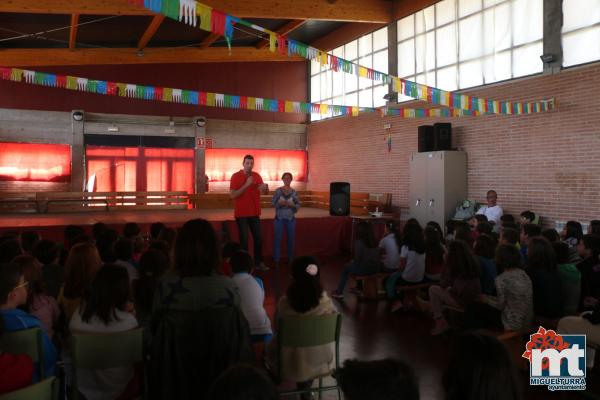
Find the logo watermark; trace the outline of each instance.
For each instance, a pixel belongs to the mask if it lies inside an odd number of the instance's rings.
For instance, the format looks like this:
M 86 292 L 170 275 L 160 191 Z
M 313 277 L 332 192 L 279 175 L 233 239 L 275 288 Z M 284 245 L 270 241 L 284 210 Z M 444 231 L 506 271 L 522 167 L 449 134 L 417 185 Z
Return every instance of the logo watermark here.
M 586 335 L 561 335 L 552 330 L 547 330 L 540 326 L 538 331 L 530 336 L 530 340 L 526 345 L 526 350 L 521 357 L 528 359 L 530 363 L 530 385 L 542 385 L 547 386 L 549 390 L 586 390 Z

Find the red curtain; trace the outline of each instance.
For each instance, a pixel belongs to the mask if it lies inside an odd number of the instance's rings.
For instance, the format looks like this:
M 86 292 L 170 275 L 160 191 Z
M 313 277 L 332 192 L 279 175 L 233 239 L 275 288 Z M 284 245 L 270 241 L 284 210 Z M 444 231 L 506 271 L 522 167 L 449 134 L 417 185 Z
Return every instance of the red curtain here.
M 306 181 L 307 169 L 307 155 L 306 151 L 298 150 L 265 150 L 243 149 L 206 149 L 205 162 L 206 173 L 211 181 L 228 181 L 232 174 L 242 169 L 243 158 L 247 154 L 253 155 L 255 162 L 253 170 L 261 175 L 264 181 L 279 181 L 284 172 L 291 172 L 295 181 Z
M 87 174 L 88 180 L 95 174 L 95 191 L 185 191 L 189 193 L 194 193 L 194 149 L 188 149 L 146 148 L 142 147 L 122 147 L 86 146 Z
M 70 145 L 21 143 L 0 142 L 0 181 L 31 181 L 54 182 L 69 182 L 71 177 L 71 154 Z

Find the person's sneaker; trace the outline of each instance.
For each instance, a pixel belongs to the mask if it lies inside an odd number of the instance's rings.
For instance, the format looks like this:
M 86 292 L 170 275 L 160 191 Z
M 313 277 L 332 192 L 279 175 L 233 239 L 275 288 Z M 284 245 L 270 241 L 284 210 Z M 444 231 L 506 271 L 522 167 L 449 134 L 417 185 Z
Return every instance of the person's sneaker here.
M 344 297 L 343 293 L 340 292 L 336 290 L 335 290 L 331 292 L 331 297 L 334 298 L 339 299 L 343 299 Z
M 263 263 L 265 262 L 260 262 L 259 264 L 255 266 L 255 269 L 261 271 L 267 271 L 270 269 Z

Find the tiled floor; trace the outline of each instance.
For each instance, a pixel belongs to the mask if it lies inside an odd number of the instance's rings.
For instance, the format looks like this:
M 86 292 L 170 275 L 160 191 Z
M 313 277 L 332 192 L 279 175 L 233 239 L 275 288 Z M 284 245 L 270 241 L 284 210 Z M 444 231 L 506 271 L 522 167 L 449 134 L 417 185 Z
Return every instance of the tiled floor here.
M 453 336 L 430 337 L 429 332 L 433 323 L 427 316 L 414 312 L 389 313 L 387 301 L 372 302 L 372 301 L 357 302 L 355 295 L 346 293 L 344 301 L 334 300 L 343 316 L 343 323 L 341 339 L 341 359 L 356 358 L 363 360 L 377 359 L 387 357 L 402 359 L 414 368 L 419 378 L 421 399 L 444 400 L 441 384 L 441 377 L 446 365 Z M 273 269 L 258 274 L 264 279 L 267 292 L 266 307 L 269 314 L 273 315 L 277 299 L 285 289 L 289 280 L 289 271 L 285 265 L 277 271 Z M 321 261 L 322 282 L 326 290 L 331 291 L 336 285 L 340 272 L 347 257 L 338 257 Z M 524 399 L 576 399 L 581 397 L 570 392 L 560 393 L 553 393 L 542 387 L 531 388 L 528 383 L 528 371 L 522 371 Z M 596 392 L 600 393 L 600 379 L 597 375 L 588 377 L 588 386 L 593 385 Z M 337 398 L 332 394 L 328 394 L 325 398 Z

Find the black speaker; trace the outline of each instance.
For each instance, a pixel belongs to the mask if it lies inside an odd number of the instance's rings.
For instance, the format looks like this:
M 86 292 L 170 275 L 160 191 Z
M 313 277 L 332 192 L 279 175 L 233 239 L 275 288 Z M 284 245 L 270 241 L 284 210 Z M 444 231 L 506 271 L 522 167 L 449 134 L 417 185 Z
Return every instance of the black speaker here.
M 330 215 L 335 216 L 346 216 L 350 214 L 350 184 L 346 182 L 330 182 Z
M 434 150 L 434 127 L 429 125 L 418 126 L 418 152 L 428 152 Z
M 436 151 L 447 150 L 451 150 L 451 133 L 452 129 L 450 123 L 437 123 L 433 125 L 434 133 L 434 150 Z

